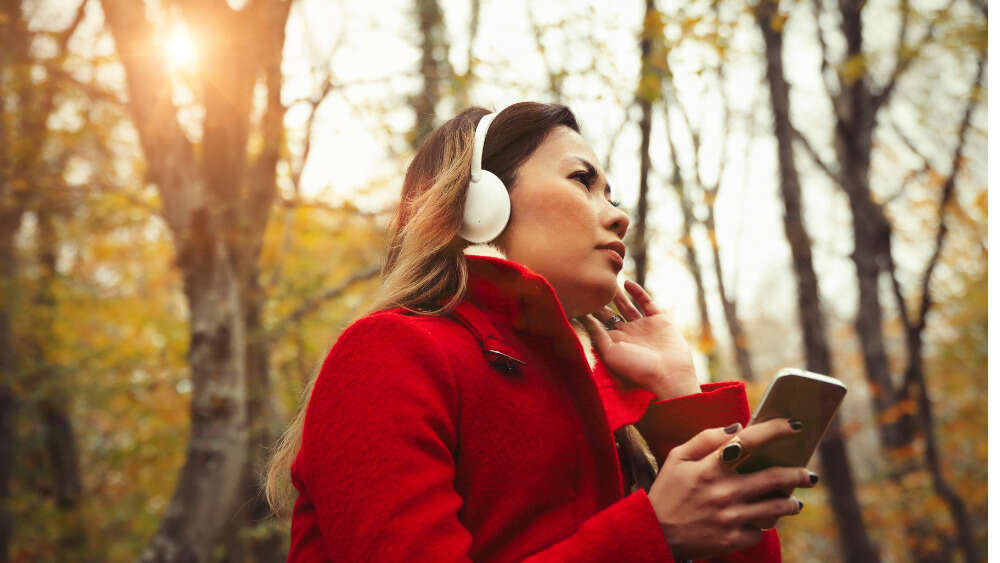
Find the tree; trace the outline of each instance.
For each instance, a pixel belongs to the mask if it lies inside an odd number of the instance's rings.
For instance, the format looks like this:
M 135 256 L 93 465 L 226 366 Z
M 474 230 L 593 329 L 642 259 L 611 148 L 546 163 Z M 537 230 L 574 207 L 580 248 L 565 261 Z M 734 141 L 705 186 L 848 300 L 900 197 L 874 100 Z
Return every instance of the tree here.
M 648 267 L 647 217 L 649 213 L 648 194 L 651 163 L 649 146 L 651 134 L 652 110 L 653 103 L 660 97 L 661 72 L 654 67 L 653 60 L 655 50 L 659 51 L 663 49 L 661 16 L 655 5 L 655 0 L 646 0 L 642 31 L 640 37 L 640 75 L 636 96 L 636 100 L 641 112 L 639 124 L 641 139 L 639 153 L 640 166 L 638 199 L 630 245 L 635 267 L 635 280 L 640 286 L 644 285 Z
M 72 422 L 69 416 L 70 394 L 57 381 L 58 369 L 50 359 L 51 326 L 58 311 L 54 292 L 57 239 L 54 226 L 55 216 L 65 213 L 67 205 L 62 190 L 62 175 L 70 149 L 65 146 L 50 147 L 52 135 L 48 126 L 64 84 L 56 77 L 35 78 L 31 67 L 54 68 L 66 57 L 68 43 L 83 19 L 85 2 L 80 2 L 68 27 L 50 34 L 55 44 L 54 56 L 47 59 L 34 56 L 32 46 L 37 36 L 49 33 L 44 30 L 31 30 L 20 0 L 0 3 L 0 165 L 0 444 L 0 560 L 8 560 L 14 524 L 9 508 L 15 455 L 29 457 L 25 451 L 15 452 L 16 444 L 25 444 L 13 434 L 20 401 L 38 409 L 24 409 L 24 415 L 37 413 L 41 421 L 32 422 L 44 432 L 44 458 L 51 470 L 43 482 L 35 480 L 40 496 L 53 496 L 61 512 L 73 514 L 82 494 L 80 465 Z M 26 284 L 15 246 L 15 238 L 26 215 L 36 219 L 38 278 L 33 288 Z M 60 540 L 66 550 L 80 550 L 87 540 L 81 526 L 67 526 Z M 14 326 L 18 319 L 24 326 Z
M 426 136 L 437 126 L 436 111 L 443 94 L 442 87 L 453 77 L 454 73 L 448 60 L 448 45 L 442 11 L 437 0 L 415 0 L 416 17 L 420 33 L 420 75 L 422 82 L 421 91 L 410 100 L 416 116 L 414 128 L 410 136 L 411 146 L 418 148 Z
M 281 101 L 281 56 L 290 1 L 254 2 L 238 12 L 221 3 L 188 2 L 180 4 L 180 14 L 199 40 L 201 63 L 202 138 L 198 147 L 187 137 L 170 102 L 172 87 L 164 62 L 150 42 L 157 30 L 140 3 L 121 0 L 106 0 L 101 2 L 125 72 L 130 113 L 148 163 L 148 179 L 157 186 L 163 205 L 163 217 L 173 236 L 190 314 L 190 338 L 188 358 L 192 376 L 191 431 L 186 460 L 162 524 L 143 556 L 143 561 L 205 561 L 245 496 L 245 487 L 257 459 L 248 449 L 272 443 L 267 431 L 269 387 L 266 347 L 258 343 L 261 301 L 257 264 L 263 235 L 276 193 L 275 168 L 282 146 L 284 106 Z M 257 116 L 252 101 L 256 85 L 266 88 L 266 103 Z M 251 131 L 261 139 L 257 147 L 249 143 Z M 255 503 L 264 506 L 258 494 Z
M 692 29 L 697 25 L 711 22 L 711 31 L 700 35 L 690 31 L 691 39 L 715 54 L 716 63 L 705 62 L 714 79 L 714 85 L 719 92 L 721 121 L 717 137 L 719 152 L 714 178 L 709 181 L 702 175 L 703 153 L 705 148 L 702 143 L 703 123 L 696 125 L 678 96 L 677 77 L 670 67 L 668 50 L 662 63 L 666 70 L 663 97 L 667 122 L 666 132 L 673 171 L 672 183 L 681 202 L 684 234 L 688 266 L 694 275 L 702 319 L 702 340 L 711 351 L 708 355 L 710 366 L 717 363 L 714 340 L 708 320 L 702 277 L 695 247 L 693 226 L 699 224 L 703 227 L 711 250 L 713 271 L 719 300 L 721 305 L 732 345 L 733 358 L 743 380 L 752 383 L 755 379 L 743 323 L 737 313 L 735 292 L 728 288 L 724 277 L 716 227 L 716 207 L 727 161 L 727 149 L 729 141 L 731 111 L 725 76 L 726 57 L 730 54 L 722 33 L 733 25 L 721 18 L 721 3 L 712 3 L 710 13 L 701 12 L 687 13 L 688 5 L 678 11 L 677 18 L 684 22 L 684 27 Z M 677 147 L 682 140 L 690 145 L 693 156 L 693 163 L 687 175 L 691 181 L 685 181 L 677 154 Z M 687 134 L 685 139 L 680 138 L 679 129 L 670 126 L 672 113 L 679 116 Z M 693 210 L 699 201 L 704 211 L 704 219 L 699 220 Z
M 907 0 L 901 1 L 899 9 L 900 27 L 893 49 L 895 59 L 886 79 L 880 82 L 868 63 L 871 55 L 865 50 L 862 12 L 864 3 L 844 1 L 838 2 L 839 33 L 846 47 L 842 63 L 834 65 L 819 21 L 822 3 L 814 0 L 813 4 L 821 50 L 821 77 L 827 89 L 835 119 L 833 142 L 837 159 L 836 166 L 825 163 L 802 132 L 791 131 L 818 165 L 847 196 L 852 218 L 853 251 L 851 257 L 857 276 L 859 297 L 855 328 L 861 344 L 866 373 L 872 388 L 873 408 L 880 422 L 880 441 L 890 461 L 890 477 L 897 480 L 918 468 L 917 458 L 910 453 L 920 427 L 915 408 L 921 394 L 918 376 L 905 377 L 902 387 L 893 383 L 883 326 L 884 312 L 879 287 L 880 277 L 893 271 L 891 243 L 893 227 L 886 214 L 884 204 L 873 189 L 871 177 L 875 135 L 880 116 L 884 115 L 907 72 L 935 38 L 935 33 L 949 18 L 957 3 L 952 0 L 940 11 L 931 15 L 917 41 L 913 44 L 908 37 L 916 13 Z M 942 488 L 955 517 L 966 561 L 978 560 L 971 532 L 954 497 Z M 900 313 L 909 332 L 906 341 L 911 365 L 919 364 L 920 340 L 913 330 L 904 305 Z M 928 532 L 917 523 L 906 527 L 912 545 L 917 545 Z M 937 560 L 942 554 L 913 554 L 919 560 Z M 828 79 L 828 69 L 835 69 L 836 79 L 832 85 Z M 985 5 L 974 3 L 973 7 L 985 17 Z M 926 445 L 933 449 L 932 436 L 925 433 Z M 958 147 L 960 153 L 965 125 L 960 132 Z M 974 43 L 979 33 L 974 28 L 971 37 Z
M 834 374 L 829 347 L 826 322 L 821 307 L 817 279 L 813 263 L 810 237 L 802 220 L 800 179 L 794 160 L 788 84 L 784 74 L 783 57 L 783 16 L 779 13 L 777 2 L 762 0 L 755 9 L 755 17 L 765 43 L 766 75 L 769 86 L 779 169 L 779 181 L 784 207 L 784 228 L 793 255 L 793 268 L 797 282 L 799 316 L 808 369 L 817 373 Z M 841 423 L 838 415 L 829 426 L 820 446 L 821 461 L 829 492 L 829 499 L 836 518 L 843 559 L 847 561 L 872 562 L 880 560 L 878 552 L 868 535 L 862 517 L 844 441 L 840 432 Z
M 902 387 L 916 396 L 919 431 L 924 441 L 924 461 L 931 474 L 935 492 L 945 500 L 956 526 L 959 545 L 967 561 L 979 561 L 979 551 L 973 535 L 972 525 L 964 501 L 944 477 L 938 450 L 938 442 L 935 434 L 933 409 L 928 394 L 925 372 L 924 334 L 927 324 L 927 318 L 932 306 L 931 278 L 939 263 L 948 231 L 946 215 L 955 197 L 957 175 L 961 167 L 962 155 L 971 121 L 978 99 L 977 93 L 984 75 L 986 60 L 981 57 L 978 61 L 969 96 L 958 132 L 958 138 L 951 162 L 951 170 L 942 186 L 938 211 L 939 218 L 934 241 L 934 248 L 921 276 L 921 283 L 918 295 L 918 309 L 912 319 L 898 276 L 892 253 L 891 231 L 887 235 L 886 269 L 893 286 L 893 293 L 905 329 L 907 356 Z

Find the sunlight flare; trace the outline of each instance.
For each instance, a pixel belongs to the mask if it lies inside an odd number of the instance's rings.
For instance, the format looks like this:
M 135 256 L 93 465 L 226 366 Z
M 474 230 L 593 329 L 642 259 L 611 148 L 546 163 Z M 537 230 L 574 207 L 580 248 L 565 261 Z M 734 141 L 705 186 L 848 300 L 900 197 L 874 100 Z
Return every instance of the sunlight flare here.
M 194 69 L 197 65 L 197 46 L 193 37 L 184 23 L 176 21 L 173 25 L 167 37 L 165 44 L 165 48 L 167 60 L 171 67 L 178 69 Z

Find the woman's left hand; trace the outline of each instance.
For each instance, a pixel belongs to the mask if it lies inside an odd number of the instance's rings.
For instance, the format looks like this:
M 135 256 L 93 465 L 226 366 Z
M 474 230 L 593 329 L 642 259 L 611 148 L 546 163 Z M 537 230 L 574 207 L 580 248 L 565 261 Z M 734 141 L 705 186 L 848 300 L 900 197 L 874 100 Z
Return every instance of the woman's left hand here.
M 618 320 L 609 330 L 605 324 L 616 316 L 608 306 L 593 315 L 586 315 L 582 319 L 598 353 L 607 367 L 616 374 L 656 394 L 659 400 L 700 392 L 700 386 L 696 377 L 690 349 L 679 329 L 668 316 L 660 311 L 651 298 L 637 283 L 627 280 L 624 291 L 620 286 L 613 300 L 625 321 Z M 628 294 L 635 300 L 634 305 Z

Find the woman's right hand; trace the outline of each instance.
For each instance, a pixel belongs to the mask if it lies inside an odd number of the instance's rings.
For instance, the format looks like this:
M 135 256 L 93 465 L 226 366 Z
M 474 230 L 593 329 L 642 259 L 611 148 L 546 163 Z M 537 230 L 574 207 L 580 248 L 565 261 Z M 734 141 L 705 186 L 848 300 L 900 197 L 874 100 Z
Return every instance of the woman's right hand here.
M 774 467 L 744 475 L 738 473 L 721 458 L 721 449 L 737 436 L 745 453 L 768 441 L 781 436 L 796 433 L 785 417 L 753 425 L 740 431 L 739 426 L 704 430 L 688 441 L 671 450 L 649 491 L 648 496 L 673 553 L 677 560 L 719 556 L 756 545 L 762 539 L 761 522 L 772 524 L 782 516 L 797 514 L 801 509 L 801 503 L 794 497 L 766 498 L 767 493 L 814 486 L 816 478 L 806 468 Z

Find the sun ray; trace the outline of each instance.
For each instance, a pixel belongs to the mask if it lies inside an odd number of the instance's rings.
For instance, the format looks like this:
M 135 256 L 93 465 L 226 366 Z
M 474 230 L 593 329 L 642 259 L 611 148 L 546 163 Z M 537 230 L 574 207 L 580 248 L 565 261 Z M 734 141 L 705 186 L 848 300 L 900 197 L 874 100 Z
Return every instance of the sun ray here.
M 198 55 L 196 41 L 189 31 L 186 25 L 182 22 L 175 22 L 171 28 L 168 35 L 164 46 L 168 64 L 172 67 L 179 70 L 189 70 L 195 68 L 198 62 Z

